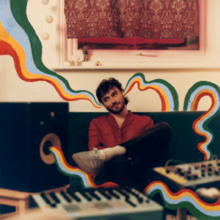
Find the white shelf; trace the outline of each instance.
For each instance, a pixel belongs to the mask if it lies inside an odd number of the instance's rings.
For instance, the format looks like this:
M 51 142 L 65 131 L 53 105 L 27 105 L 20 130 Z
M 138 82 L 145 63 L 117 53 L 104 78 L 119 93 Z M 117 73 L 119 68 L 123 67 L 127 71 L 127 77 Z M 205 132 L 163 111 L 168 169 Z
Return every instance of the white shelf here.
M 120 70 L 136 70 L 155 69 L 220 69 L 220 66 L 218 65 L 206 65 L 208 64 L 201 65 L 201 63 L 195 64 L 196 63 L 188 64 L 183 64 L 183 63 L 175 65 L 165 64 L 164 65 L 160 63 L 160 65 L 142 65 L 144 64 L 136 65 L 122 65 L 124 64 L 118 65 L 107 65 L 97 66 L 93 65 L 79 66 L 55 66 L 51 67 L 52 70 L 57 71 L 63 71 L 82 70 L 111 70 L 115 69 Z

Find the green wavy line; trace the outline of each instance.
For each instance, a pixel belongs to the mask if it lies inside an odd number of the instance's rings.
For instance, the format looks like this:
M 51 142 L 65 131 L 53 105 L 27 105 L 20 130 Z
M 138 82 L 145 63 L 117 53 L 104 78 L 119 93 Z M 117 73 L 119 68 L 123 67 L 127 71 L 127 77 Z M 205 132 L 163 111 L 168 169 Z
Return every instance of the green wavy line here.
M 128 86 L 133 79 L 137 77 L 141 77 L 144 83 L 148 84 L 149 83 L 158 83 L 162 84 L 167 87 L 170 92 L 171 92 L 174 103 L 174 110 L 177 111 L 179 110 L 179 102 L 178 95 L 175 89 L 171 84 L 166 81 L 162 79 L 157 79 L 150 81 L 149 82 L 145 80 L 145 78 L 144 74 L 139 72 L 140 73 L 137 73 L 130 78 L 127 83 L 125 87 L 125 91 L 126 91 Z
M 52 71 L 46 67 L 45 66 L 42 61 L 42 45 L 35 31 L 32 26 L 28 20 L 26 12 L 28 0 L 10 0 L 11 11 L 14 17 L 17 22 L 23 29 L 26 33 L 29 39 L 31 46 L 33 58 L 35 64 L 37 68 L 41 71 L 57 77 L 58 78 L 63 81 L 69 91 L 76 93 L 86 92 L 91 95 L 94 99 L 97 105 L 99 106 L 99 104 L 97 103 L 95 98 L 92 93 L 85 90 L 80 90 L 76 91 L 71 88 L 67 80 L 63 77 Z

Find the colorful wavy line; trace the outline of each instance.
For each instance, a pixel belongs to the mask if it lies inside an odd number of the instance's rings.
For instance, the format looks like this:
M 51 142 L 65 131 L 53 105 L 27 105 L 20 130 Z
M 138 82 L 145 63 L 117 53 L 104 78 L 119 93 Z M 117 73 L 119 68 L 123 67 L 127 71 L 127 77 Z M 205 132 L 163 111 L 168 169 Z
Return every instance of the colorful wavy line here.
M 156 193 L 159 193 L 163 200 L 163 201 L 167 208 L 174 210 L 175 209 L 184 208 L 188 209 L 195 218 L 201 220 L 205 220 L 220 219 L 220 199 L 216 202 L 212 204 L 209 204 L 201 200 L 196 194 L 196 193 L 191 190 L 187 189 L 182 189 L 175 193 L 172 193 L 169 189 L 167 185 L 162 182 L 158 181 L 156 181 L 151 183 L 145 188 L 144 193 L 148 195 L 149 197 L 153 197 Z
M 57 167 L 62 174 L 69 176 L 74 176 L 74 175 L 80 178 L 81 179 L 82 187 L 85 188 L 91 188 L 108 187 L 119 187 L 118 185 L 112 182 L 108 182 L 100 185 L 96 185 L 88 174 L 79 169 L 80 168 L 70 166 L 67 162 L 61 149 L 55 146 L 51 146 L 53 147 L 50 147 L 50 151 L 53 155 L 55 159 Z
M 210 82 L 202 81 L 200 81 L 192 86 L 188 92 L 185 98 L 184 105 L 184 110 L 187 111 L 196 111 L 198 107 L 199 102 L 203 96 L 208 96 L 210 97 L 212 102 L 211 106 L 208 111 L 201 116 L 196 120 L 194 121 L 193 125 L 193 129 L 197 134 L 202 136 L 205 137 L 205 141 L 198 144 L 198 148 L 205 156 L 204 155 L 204 160 L 206 160 L 211 159 L 212 153 L 208 148 L 210 144 L 214 139 L 213 133 L 212 132 L 208 127 L 208 123 L 219 113 L 220 101 L 220 93 L 219 88 L 217 85 Z
M 29 82 L 42 81 L 46 81 L 53 85 L 59 94 L 64 100 L 69 101 L 73 101 L 83 99 L 90 101 L 94 107 L 99 108 L 103 107 L 95 100 L 93 94 L 85 90 L 75 91 L 71 89 L 67 80 L 62 77 L 54 72 L 46 68 L 42 62 L 41 58 L 42 56 L 42 45 L 35 32 L 28 20 L 26 14 L 27 0 L 0 0 L 0 38 L 1 42 L 0 46 L 1 50 L 1 55 L 7 54 L 13 57 L 15 64 L 16 70 L 18 75 L 21 79 Z
M 29 82 L 42 81 L 46 81 L 52 84 L 62 98 L 67 101 L 72 101 L 84 99 L 89 101 L 97 108 L 103 107 L 98 103 L 90 92 L 84 90 L 76 91 L 71 89 L 66 79 L 45 67 L 42 61 L 42 45 L 33 28 L 29 22 L 26 14 L 27 0 L 19 0 L 21 1 L 13 0 L 0 0 L 0 20 L 1 46 L 4 45 L 4 49 L 11 51 L 10 53 L 5 52 L 5 50 L 1 50 L 1 54 L 8 54 L 13 57 L 18 75 L 21 79 Z M 154 89 L 159 95 L 162 102 L 162 111 L 172 111 L 178 109 L 178 98 L 174 88 L 164 80 L 157 80 L 147 83 L 144 78 L 143 74 L 137 73 L 128 81 L 125 93 L 128 93 L 136 82 L 138 82 L 140 90 Z
M 162 104 L 162 111 L 178 111 L 179 105 L 178 96 L 176 91 L 173 86 L 164 80 L 160 79 L 158 79 L 148 82 L 145 79 L 145 78 L 144 74 L 140 73 L 137 73 L 134 75 L 129 79 L 127 84 L 123 93 L 125 95 L 129 92 L 130 92 L 136 82 L 140 91 L 144 91 L 150 89 L 152 89 L 157 92 L 161 100 Z

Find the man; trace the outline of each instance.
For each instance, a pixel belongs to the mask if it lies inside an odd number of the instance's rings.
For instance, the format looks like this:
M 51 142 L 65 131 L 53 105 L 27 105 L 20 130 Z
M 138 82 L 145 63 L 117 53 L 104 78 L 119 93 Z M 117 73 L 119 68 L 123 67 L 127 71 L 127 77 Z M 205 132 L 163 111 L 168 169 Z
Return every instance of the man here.
M 95 180 L 100 181 L 112 181 L 122 186 L 135 186 L 141 181 L 143 181 L 150 167 L 154 167 L 161 158 L 171 137 L 171 127 L 166 123 L 162 122 L 155 125 L 153 121 L 150 117 L 137 115 L 128 110 L 127 107 L 128 99 L 122 95 L 123 90 L 120 82 L 114 78 L 110 78 L 101 82 L 96 91 L 96 94 L 99 101 L 109 112 L 109 116 L 102 116 L 91 121 L 89 129 L 89 151 L 77 153 L 72 156 L 77 165 L 84 171 L 88 173 L 95 173 Z

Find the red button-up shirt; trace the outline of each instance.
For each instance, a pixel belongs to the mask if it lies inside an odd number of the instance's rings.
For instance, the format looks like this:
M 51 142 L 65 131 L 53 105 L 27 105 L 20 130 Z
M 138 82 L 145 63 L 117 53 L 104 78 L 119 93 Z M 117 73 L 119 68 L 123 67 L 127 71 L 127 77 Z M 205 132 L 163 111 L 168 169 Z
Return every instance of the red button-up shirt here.
M 151 128 L 154 124 L 153 120 L 150 117 L 137 115 L 129 111 L 120 129 L 114 117 L 110 114 L 106 116 L 102 116 L 98 118 L 93 119 L 90 124 L 89 131 L 89 140 L 88 147 L 89 145 L 89 150 L 92 150 L 95 146 L 95 148 L 102 149 L 106 148 L 113 147 L 132 138 L 136 135 L 147 129 Z

